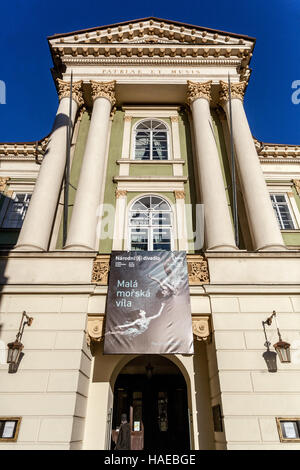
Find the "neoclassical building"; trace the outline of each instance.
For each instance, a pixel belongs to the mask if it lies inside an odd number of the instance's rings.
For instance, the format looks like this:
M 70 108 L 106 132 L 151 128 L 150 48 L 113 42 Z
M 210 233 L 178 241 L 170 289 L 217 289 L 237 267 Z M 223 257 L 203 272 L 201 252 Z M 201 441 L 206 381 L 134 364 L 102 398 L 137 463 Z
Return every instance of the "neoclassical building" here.
M 250 76 L 250 64 L 255 38 L 156 18 L 147 18 L 48 37 L 59 104 L 51 133 L 39 142 L 0 143 L 1 224 L 0 239 L 1 278 L 0 409 L 0 449 L 110 449 L 123 412 L 129 414 L 134 448 L 170 450 L 300 449 L 300 196 L 300 146 L 264 143 L 253 137 L 242 102 Z M 103 343 L 111 251 L 186 251 L 194 341 L 194 355 L 103 354 Z M 24 356 L 13 374 L 6 362 L 7 344 L 15 341 L 23 311 L 34 321 L 25 327 L 22 339 Z M 274 344 L 278 342 L 276 319 L 283 341 L 290 344 L 291 360 L 283 363 L 277 354 L 277 369 L 274 373 Z M 71 135 L 68 216 L 64 230 L 65 171 L 67 158 L 68 125 L 71 120 Z M 233 230 L 236 210 L 238 230 Z M 277 316 L 265 323 L 275 310 Z M 236 184 L 231 175 L 236 167 Z M 236 186 L 236 205 L 232 197 Z

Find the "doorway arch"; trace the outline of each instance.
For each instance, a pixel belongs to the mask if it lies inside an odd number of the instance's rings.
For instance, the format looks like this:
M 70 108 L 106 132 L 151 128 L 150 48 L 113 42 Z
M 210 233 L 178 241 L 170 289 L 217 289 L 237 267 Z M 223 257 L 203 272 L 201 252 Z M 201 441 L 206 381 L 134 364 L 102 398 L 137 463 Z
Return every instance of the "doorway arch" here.
M 121 415 L 125 413 L 130 424 L 131 432 L 131 450 L 159 450 L 163 451 L 180 450 L 190 450 L 190 433 L 187 388 L 187 384 L 184 376 L 179 367 L 172 361 L 164 356 L 156 355 L 140 355 L 126 362 L 115 377 L 113 388 L 114 394 L 112 425 L 112 448 L 117 439 L 118 431 L 121 420 Z

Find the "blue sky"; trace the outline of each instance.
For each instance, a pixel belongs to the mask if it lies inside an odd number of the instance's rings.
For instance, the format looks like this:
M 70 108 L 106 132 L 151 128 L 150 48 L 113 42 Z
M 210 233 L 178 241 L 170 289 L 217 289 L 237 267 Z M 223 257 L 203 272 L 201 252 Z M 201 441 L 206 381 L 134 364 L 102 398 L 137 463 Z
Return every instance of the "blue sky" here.
M 117 1 L 113 2 L 102 0 L 11 0 L 1 4 L 0 54 L 1 58 L 0 79 L 6 83 L 6 104 L 0 104 L 0 142 L 31 141 L 42 138 L 50 132 L 58 102 L 50 71 L 52 63 L 46 37 L 56 33 L 61 33 L 144 17 L 153 16 L 256 37 L 257 41 L 251 63 L 253 71 L 245 98 L 245 106 L 253 136 L 265 142 L 274 142 L 290 144 L 300 144 L 300 104 L 296 105 L 292 103 L 292 82 L 300 79 L 300 40 L 299 36 L 300 16 L 300 0 L 206 0 L 194 2 L 145 0 Z

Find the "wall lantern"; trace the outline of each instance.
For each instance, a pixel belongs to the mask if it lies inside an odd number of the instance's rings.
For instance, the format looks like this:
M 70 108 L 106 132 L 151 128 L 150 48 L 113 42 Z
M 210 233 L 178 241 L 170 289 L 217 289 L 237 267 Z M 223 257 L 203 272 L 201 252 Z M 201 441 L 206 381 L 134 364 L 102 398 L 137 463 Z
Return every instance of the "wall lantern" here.
M 22 352 L 24 346 L 21 341 L 23 335 L 24 329 L 26 325 L 31 326 L 32 322 L 33 322 L 33 318 L 28 316 L 24 310 L 21 320 L 18 333 L 17 333 L 15 341 L 8 344 L 8 349 L 7 362 L 9 365 L 9 373 L 13 373 L 17 372 L 20 362 L 24 354 Z
M 273 318 L 274 318 L 276 325 L 279 341 L 273 345 L 274 348 L 279 357 L 281 363 L 290 363 L 291 361 L 290 350 L 290 344 L 282 340 L 282 339 L 276 315 L 276 311 L 273 311 L 272 315 L 265 321 L 262 322 L 265 336 L 266 340 L 265 346 L 267 347 L 267 351 L 263 354 L 271 353 L 271 351 L 269 351 L 270 342 L 268 341 L 266 333 L 265 326 L 266 325 L 270 326 L 272 324 Z

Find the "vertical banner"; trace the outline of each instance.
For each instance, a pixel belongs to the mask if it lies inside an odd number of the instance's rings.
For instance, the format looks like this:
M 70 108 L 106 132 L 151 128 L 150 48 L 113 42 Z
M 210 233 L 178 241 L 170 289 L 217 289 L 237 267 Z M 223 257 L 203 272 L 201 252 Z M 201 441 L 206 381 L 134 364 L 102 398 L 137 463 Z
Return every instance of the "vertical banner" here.
M 184 251 L 171 252 L 167 251 L 141 252 L 134 251 L 130 252 L 120 251 L 111 253 L 111 260 L 106 313 L 106 324 L 104 346 L 104 354 L 130 354 L 134 353 L 143 354 L 193 354 L 193 337 L 186 255 Z

